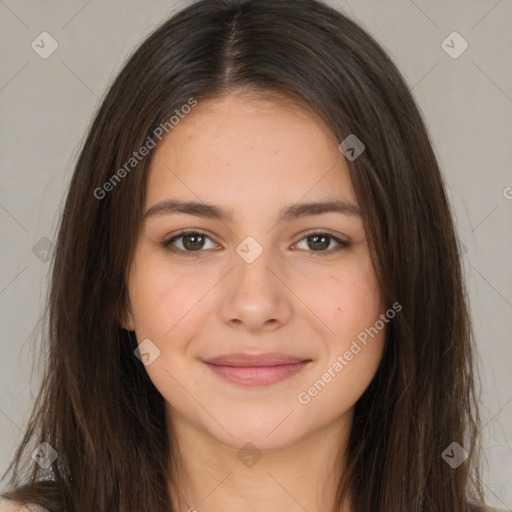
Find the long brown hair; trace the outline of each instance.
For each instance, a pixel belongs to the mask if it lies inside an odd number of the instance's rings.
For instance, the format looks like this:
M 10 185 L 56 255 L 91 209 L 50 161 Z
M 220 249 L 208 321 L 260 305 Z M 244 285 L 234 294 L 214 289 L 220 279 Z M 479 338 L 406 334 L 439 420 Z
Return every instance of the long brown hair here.
M 346 472 L 338 487 L 336 510 L 340 510 L 346 493 L 350 492 L 356 512 L 467 512 L 483 502 L 478 456 L 479 438 L 473 338 L 454 227 L 436 157 L 417 106 L 396 66 L 370 35 L 338 11 L 316 0 L 202 0 L 185 8 L 156 30 L 135 52 L 112 85 L 93 122 L 75 169 L 61 220 L 52 272 L 45 343 L 45 373 L 26 433 L 7 472 L 13 471 L 6 497 L 24 503 L 38 503 L 52 512 L 142 511 L 165 512 L 172 510 L 168 492 L 173 454 L 164 412 L 164 401 L 133 352 L 137 345 L 134 335 L 119 326 L 127 305 L 126 277 L 140 226 L 149 156 L 126 168 L 134 152 L 155 138 L 155 130 L 185 104 L 238 91 L 282 96 L 307 105 L 324 121 L 339 142 L 354 133 L 367 147 L 356 160 L 347 162 L 357 198 L 362 209 L 368 241 L 386 305 L 398 300 L 403 310 L 389 324 L 383 358 L 373 381 L 357 402 L 348 447 Z M 59 456 L 46 471 L 31 460 L 30 453 L 40 442 L 48 442 Z M 441 455 L 455 441 L 465 448 L 469 458 L 454 470 Z M 113 174 L 124 166 L 123 180 L 112 180 Z

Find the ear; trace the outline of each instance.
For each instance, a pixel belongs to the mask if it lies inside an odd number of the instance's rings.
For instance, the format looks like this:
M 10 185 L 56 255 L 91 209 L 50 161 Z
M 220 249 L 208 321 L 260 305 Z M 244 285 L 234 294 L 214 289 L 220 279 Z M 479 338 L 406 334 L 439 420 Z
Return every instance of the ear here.
M 120 323 L 122 328 L 128 331 L 135 331 L 135 321 L 132 308 L 129 299 L 127 301 L 127 306 L 124 307 L 121 316 Z
M 128 313 L 125 315 L 126 319 L 121 320 L 121 324 L 122 328 L 128 331 L 134 331 L 135 329 L 135 323 L 133 317 L 131 313 Z

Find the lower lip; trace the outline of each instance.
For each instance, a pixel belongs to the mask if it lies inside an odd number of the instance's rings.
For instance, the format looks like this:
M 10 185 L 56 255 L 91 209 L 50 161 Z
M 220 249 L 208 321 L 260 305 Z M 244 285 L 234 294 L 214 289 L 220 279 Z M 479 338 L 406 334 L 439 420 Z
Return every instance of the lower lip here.
M 300 363 L 277 365 L 278 366 L 255 367 L 240 367 L 216 365 L 209 363 L 204 363 L 219 376 L 233 383 L 249 386 L 259 386 L 270 385 L 283 380 L 299 373 L 310 361 L 305 361 Z

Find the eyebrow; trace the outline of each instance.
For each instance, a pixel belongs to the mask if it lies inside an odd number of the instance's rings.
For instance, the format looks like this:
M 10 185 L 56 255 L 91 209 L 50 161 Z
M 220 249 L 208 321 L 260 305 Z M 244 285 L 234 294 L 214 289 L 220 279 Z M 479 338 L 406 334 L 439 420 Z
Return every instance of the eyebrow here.
M 168 199 L 160 202 L 150 207 L 144 215 L 144 220 L 155 216 L 175 214 L 186 214 L 216 220 L 228 222 L 233 222 L 233 210 L 227 210 L 218 206 L 197 202 Z M 317 202 L 301 203 L 285 207 L 279 212 L 278 219 L 285 221 L 290 221 L 299 218 L 330 213 L 341 213 L 350 216 L 355 216 L 362 217 L 362 212 L 360 208 L 355 205 L 342 200 L 325 200 Z

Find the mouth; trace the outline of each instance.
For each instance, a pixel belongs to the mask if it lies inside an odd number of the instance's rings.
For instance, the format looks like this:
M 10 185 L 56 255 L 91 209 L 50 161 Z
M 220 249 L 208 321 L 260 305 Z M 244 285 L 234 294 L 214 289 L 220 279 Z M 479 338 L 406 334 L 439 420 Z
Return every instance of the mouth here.
M 252 355 L 239 353 L 209 359 L 202 362 L 208 367 L 218 376 L 232 383 L 247 386 L 264 386 L 273 384 L 291 377 L 303 370 L 312 360 L 298 357 L 275 353 Z

